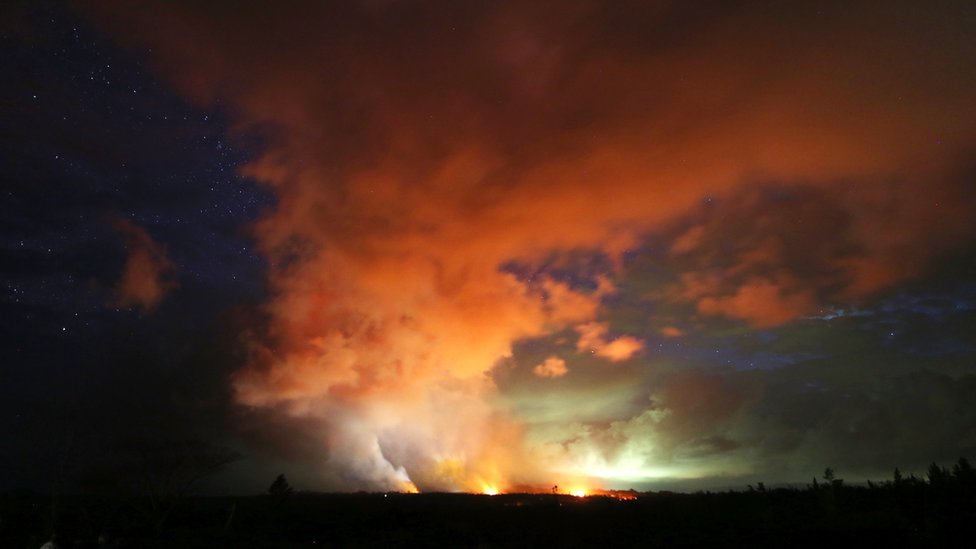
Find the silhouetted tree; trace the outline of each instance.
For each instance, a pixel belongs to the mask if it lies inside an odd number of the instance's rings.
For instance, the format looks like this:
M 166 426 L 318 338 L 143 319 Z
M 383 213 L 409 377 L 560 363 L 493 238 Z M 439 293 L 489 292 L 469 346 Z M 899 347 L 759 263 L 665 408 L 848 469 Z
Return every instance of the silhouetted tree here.
M 200 481 L 216 473 L 241 457 L 238 453 L 227 448 L 215 446 L 202 440 L 189 440 L 166 445 L 162 448 L 149 449 L 143 448 L 142 458 L 144 470 L 143 480 L 146 494 L 150 498 L 151 511 L 157 536 L 161 533 L 165 522 L 181 498 L 189 492 Z
M 959 461 L 953 466 L 952 473 L 954 478 L 958 481 L 965 483 L 970 483 L 976 480 L 976 471 L 966 458 L 959 458 Z
M 236 451 L 198 439 L 184 439 L 176 440 L 146 437 L 121 441 L 116 451 L 116 461 L 98 474 L 104 479 L 104 484 L 114 492 L 130 497 L 134 507 L 150 521 L 155 535 L 161 535 L 167 520 L 182 498 L 189 493 L 204 479 L 215 474 L 241 457 Z
M 929 484 L 934 487 L 944 485 L 950 477 L 949 471 L 945 468 L 939 466 L 933 461 L 928 468 L 928 474 Z
M 293 489 L 289 484 L 284 474 L 283 473 L 278 475 L 271 485 L 269 487 L 267 491 L 270 496 L 278 503 L 284 501 L 287 497 L 293 493 Z
M 843 479 L 837 479 L 833 470 L 831 467 L 827 467 L 824 472 L 823 477 L 824 480 L 829 487 L 838 488 L 843 485 Z

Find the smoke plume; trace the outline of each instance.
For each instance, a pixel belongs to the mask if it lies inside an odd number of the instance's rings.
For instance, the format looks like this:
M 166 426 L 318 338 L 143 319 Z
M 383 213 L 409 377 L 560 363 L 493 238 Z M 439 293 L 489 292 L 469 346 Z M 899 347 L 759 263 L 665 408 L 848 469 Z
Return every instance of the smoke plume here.
M 239 404 L 320 424 L 324 480 L 336 488 L 482 490 L 489 486 L 547 482 L 587 452 L 544 452 L 526 441 L 524 422 L 506 407 L 489 372 L 521 342 L 550 336 L 571 338 L 610 368 L 640 358 L 644 340 L 606 318 L 606 303 L 618 294 L 614 283 L 647 236 L 685 225 L 668 250 L 681 276 L 657 290 L 662 300 L 693 305 L 696 316 L 725 317 L 761 327 L 780 325 L 829 303 L 857 303 L 916 275 L 972 233 L 972 218 L 959 177 L 975 125 L 973 46 L 948 4 L 928 8 L 895 5 L 879 14 L 858 3 L 819 3 L 787 12 L 777 3 L 726 4 L 565 2 L 366 2 L 226 6 L 210 3 L 164 3 L 143 11 L 125 3 L 90 10 L 129 42 L 152 47 L 155 68 L 195 102 L 226 107 L 238 132 L 260 132 L 267 145 L 243 172 L 274 189 L 278 204 L 252 230 L 269 263 L 268 332 L 248 342 L 250 360 L 231 381 Z M 718 413 L 732 413 L 742 399 L 702 400 L 718 378 L 686 376 L 654 393 L 677 413 L 620 425 L 617 441 L 639 436 L 648 429 L 678 431 Z M 564 276 L 549 267 L 559 256 L 579 252 L 606 258 L 603 272 Z M 549 358 L 535 373 L 567 382 L 566 365 Z M 700 213 L 712 201 L 725 205 L 721 217 Z M 667 326 L 665 336 L 680 337 L 681 329 Z

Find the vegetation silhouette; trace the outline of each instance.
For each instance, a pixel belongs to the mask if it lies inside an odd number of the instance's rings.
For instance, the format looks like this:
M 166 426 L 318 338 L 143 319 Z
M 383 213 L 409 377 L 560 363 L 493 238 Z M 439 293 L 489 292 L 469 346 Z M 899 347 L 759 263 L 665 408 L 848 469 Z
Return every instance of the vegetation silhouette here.
M 64 547 L 145 547 L 149 548 L 361 546 L 371 547 L 436 546 L 454 547 L 655 546 L 819 547 L 826 542 L 903 547 L 969 547 L 976 538 L 976 471 L 964 457 L 949 468 L 932 463 L 923 478 L 894 469 L 891 479 L 862 484 L 846 482 L 830 467 L 808 485 L 771 487 L 763 483 L 721 492 L 704 491 L 695 493 L 643 492 L 630 499 L 607 496 L 576 497 L 555 493 L 485 495 L 438 493 L 416 495 L 395 493 L 318 494 L 294 490 L 283 473 L 273 480 L 265 494 L 247 497 L 207 497 L 182 494 L 180 505 L 156 503 L 165 513 L 146 512 L 147 500 L 166 501 L 145 492 L 132 497 L 116 492 L 80 495 L 35 493 L 19 491 L 0 493 L 0 547 L 37 549 L 48 538 L 52 498 L 58 501 L 58 533 Z M 202 453 L 211 457 L 224 455 L 211 449 Z
M 293 489 L 289 484 L 284 474 L 279 474 L 268 489 L 268 495 L 272 497 L 276 502 L 280 503 L 293 493 Z

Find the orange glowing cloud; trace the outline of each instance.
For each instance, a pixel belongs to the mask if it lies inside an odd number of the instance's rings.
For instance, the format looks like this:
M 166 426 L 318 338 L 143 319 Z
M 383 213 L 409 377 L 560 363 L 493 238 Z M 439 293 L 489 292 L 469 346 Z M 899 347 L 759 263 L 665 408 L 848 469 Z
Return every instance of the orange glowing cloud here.
M 698 311 L 707 315 L 724 315 L 729 317 L 742 319 L 757 327 L 765 327 L 777 325 L 814 310 L 818 302 L 811 295 L 803 293 L 788 294 L 770 281 L 759 279 L 750 281 L 739 287 L 733 295 L 720 297 L 704 297 L 697 303 Z
M 666 326 L 661 328 L 659 332 L 662 335 L 669 338 L 681 337 L 684 333 L 681 329 L 673 326 Z
M 577 342 L 576 347 L 579 352 L 587 352 L 614 362 L 628 360 L 635 354 L 643 349 L 643 342 L 631 336 L 623 336 L 608 340 L 606 336 L 609 328 L 607 323 L 591 322 L 575 327 L 580 336 Z
M 540 377 L 546 377 L 550 378 L 563 376 L 569 371 L 564 360 L 558 357 L 553 356 L 547 358 L 543 363 L 536 365 L 533 369 L 533 373 Z
M 913 17 L 894 7 L 881 13 L 847 5 L 821 17 L 759 2 L 705 16 L 689 3 L 583 3 L 321 3 L 223 11 L 201 3 L 167 3 L 154 11 L 92 5 L 100 20 L 133 43 L 152 46 L 154 66 L 191 99 L 208 105 L 217 100 L 232 114 L 235 132 L 262 132 L 267 146 L 243 171 L 275 190 L 278 205 L 254 227 L 254 236 L 269 261 L 268 333 L 249 342 L 251 361 L 233 376 L 234 397 L 243 405 L 320 422 L 328 458 L 322 473 L 337 487 L 472 489 L 536 482 L 551 464 L 526 456 L 521 423 L 500 405 L 489 372 L 518 342 L 576 329 L 577 349 L 613 361 L 631 360 L 644 348 L 639 334 L 610 338 L 602 310 L 628 254 L 648 235 L 697 217 L 706 196 L 728 207 L 675 236 L 667 249 L 680 266 L 679 282 L 659 290 L 663 299 L 690 304 L 699 316 L 722 315 L 764 327 L 788 321 L 826 300 L 857 300 L 911 277 L 973 232 L 960 174 L 976 121 L 976 79 L 966 77 L 973 50 L 965 38 L 936 26 L 917 28 Z M 544 266 L 554 254 L 584 250 L 605 255 L 611 268 L 600 274 L 597 290 L 545 273 L 527 281 L 504 268 L 513 262 Z M 792 202 L 776 193 L 785 188 L 802 191 Z M 940 48 L 920 48 L 936 32 Z
M 113 227 L 125 237 L 127 257 L 122 274 L 115 288 L 114 306 L 129 307 L 137 307 L 146 313 L 154 310 L 167 293 L 176 288 L 177 284 L 171 278 L 174 267 L 167 254 L 165 246 L 155 241 L 145 229 L 125 219 L 117 219 L 112 222 Z

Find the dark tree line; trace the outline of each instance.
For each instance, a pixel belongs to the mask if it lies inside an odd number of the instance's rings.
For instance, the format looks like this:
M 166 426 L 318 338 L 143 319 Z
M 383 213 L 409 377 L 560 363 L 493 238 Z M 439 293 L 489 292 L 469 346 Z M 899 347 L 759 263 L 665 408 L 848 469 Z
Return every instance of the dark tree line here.
M 847 482 L 830 466 L 804 486 L 770 487 L 762 482 L 743 490 L 693 493 L 645 492 L 630 500 L 603 496 L 579 498 L 558 494 L 509 494 L 490 497 L 464 494 L 319 494 L 295 491 L 283 473 L 275 477 L 263 494 L 246 497 L 201 497 L 188 493 L 198 480 L 234 458 L 233 454 L 204 444 L 180 457 L 174 444 L 163 448 L 135 446 L 114 478 L 125 490 L 95 495 L 0 493 L 0 547 L 37 549 L 50 533 L 50 509 L 57 507 L 57 524 L 64 547 L 96 547 L 99 533 L 108 532 L 118 547 L 158 547 L 441 546 L 690 546 L 813 547 L 830 538 L 840 545 L 966 547 L 976 538 L 976 471 L 965 458 L 947 468 L 933 463 L 922 476 L 902 473 L 897 467 L 890 478 L 863 484 Z

